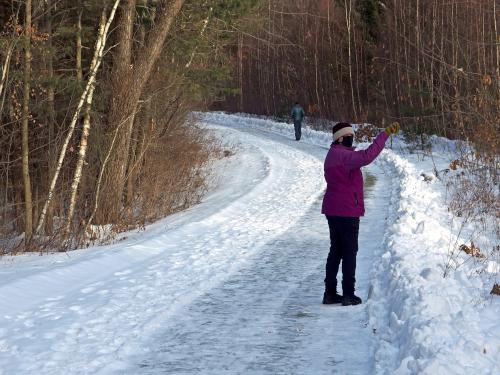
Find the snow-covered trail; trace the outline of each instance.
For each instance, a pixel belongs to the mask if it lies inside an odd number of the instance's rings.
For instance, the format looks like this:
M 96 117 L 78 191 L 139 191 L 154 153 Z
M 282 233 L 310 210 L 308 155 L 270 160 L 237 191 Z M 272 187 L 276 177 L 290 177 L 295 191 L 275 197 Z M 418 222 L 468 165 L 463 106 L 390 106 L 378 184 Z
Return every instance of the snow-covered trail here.
M 325 149 L 254 129 L 212 127 L 241 144 L 242 152 L 237 155 L 223 188 L 196 208 L 156 224 L 146 232 L 134 236 L 125 242 L 92 251 L 76 252 L 66 259 L 58 255 L 45 257 L 42 261 L 29 257 L 9 263 L 2 259 L 0 294 L 0 374 L 109 374 L 164 373 L 179 374 L 262 373 L 277 374 L 370 373 L 373 367 L 372 345 L 366 305 L 344 308 L 321 305 L 325 261 L 328 250 L 328 229 L 319 207 L 324 187 L 322 168 Z M 374 167 L 370 170 L 376 181 L 367 198 L 367 214 L 361 226 L 357 273 L 359 294 L 364 299 L 368 297 L 372 259 L 378 252 L 384 233 L 386 204 L 389 192 L 387 179 L 380 169 Z
M 298 222 L 281 235 L 270 241 L 237 272 L 216 287 L 201 296 L 141 345 L 150 353 L 136 357 L 136 366 L 129 373 L 146 374 L 368 374 L 373 372 L 372 330 L 369 326 L 366 305 L 353 307 L 327 306 L 321 305 L 325 261 L 329 245 L 328 229 L 325 218 L 320 214 L 321 198 L 319 198 Z M 360 251 L 358 255 L 358 294 L 365 300 L 369 297 L 372 257 L 379 252 L 384 232 L 388 196 L 387 181 L 380 169 L 372 167 L 370 173 L 377 176 L 373 186 L 368 186 L 367 205 L 368 214 L 360 228 Z M 301 144 L 299 148 L 324 158 L 325 150 Z M 277 143 L 289 143 L 282 139 Z

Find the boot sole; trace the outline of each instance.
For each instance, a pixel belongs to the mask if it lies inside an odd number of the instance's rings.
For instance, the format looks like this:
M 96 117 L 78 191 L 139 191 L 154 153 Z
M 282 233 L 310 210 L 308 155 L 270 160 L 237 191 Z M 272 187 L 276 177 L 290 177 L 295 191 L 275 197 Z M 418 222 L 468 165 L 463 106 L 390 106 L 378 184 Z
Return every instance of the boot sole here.
M 343 303 L 341 302 L 332 302 L 328 303 L 323 301 L 322 304 L 325 305 L 340 305 Z

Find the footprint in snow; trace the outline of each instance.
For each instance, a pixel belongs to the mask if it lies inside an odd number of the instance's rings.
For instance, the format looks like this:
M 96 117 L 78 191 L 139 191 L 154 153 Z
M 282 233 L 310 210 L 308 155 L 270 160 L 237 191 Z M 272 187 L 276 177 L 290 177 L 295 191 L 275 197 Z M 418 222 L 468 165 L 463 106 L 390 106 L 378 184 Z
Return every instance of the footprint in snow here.
M 130 274 L 133 271 L 129 270 L 123 270 L 125 271 L 115 272 L 114 275 L 117 276 L 121 276 Z
M 74 305 L 72 306 L 70 306 L 69 309 L 70 310 L 79 314 L 80 314 L 80 315 L 85 313 L 85 311 L 80 307 L 82 306 Z
M 93 292 L 95 289 L 95 287 L 89 287 L 81 289 L 81 292 L 85 294 L 87 294 Z
M 51 311 L 52 309 L 58 305 L 58 303 L 56 302 L 51 302 L 39 306 L 39 309 L 43 312 Z
M 59 301 L 63 299 L 65 297 L 63 296 L 57 296 L 53 297 L 50 297 L 45 299 L 45 300 L 50 302 L 55 301 Z
M 414 231 L 414 234 L 419 234 L 423 233 L 425 224 L 424 221 L 422 221 L 418 223 L 417 227 Z
M 55 339 L 53 338 L 57 337 L 58 333 L 54 332 L 48 332 L 44 334 L 43 333 L 43 337 L 46 339 Z

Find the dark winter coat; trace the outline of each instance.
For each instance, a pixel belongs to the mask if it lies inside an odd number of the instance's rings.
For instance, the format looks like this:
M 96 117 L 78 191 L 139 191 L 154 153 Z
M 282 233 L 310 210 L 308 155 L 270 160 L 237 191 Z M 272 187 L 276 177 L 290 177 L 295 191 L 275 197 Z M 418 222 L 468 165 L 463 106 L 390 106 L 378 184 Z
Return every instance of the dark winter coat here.
M 291 113 L 291 118 L 295 121 L 302 121 L 302 120 L 305 116 L 305 112 L 303 108 L 299 105 L 296 105 L 292 108 Z
M 364 206 L 363 181 L 362 173 L 360 168 L 369 164 L 378 156 L 383 149 L 388 136 L 384 131 L 378 135 L 374 141 L 366 150 L 356 151 L 352 148 L 344 146 L 340 144 L 332 144 L 324 163 L 324 174 L 327 184 L 327 189 L 323 199 L 322 209 L 322 213 L 329 216 L 358 217 L 363 216 L 365 211 Z

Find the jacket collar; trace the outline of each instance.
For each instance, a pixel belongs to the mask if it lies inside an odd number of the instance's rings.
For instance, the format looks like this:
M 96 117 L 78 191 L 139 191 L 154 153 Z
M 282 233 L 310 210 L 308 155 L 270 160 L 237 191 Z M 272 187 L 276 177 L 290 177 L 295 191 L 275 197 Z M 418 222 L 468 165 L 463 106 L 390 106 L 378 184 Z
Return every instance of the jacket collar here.
M 331 147 L 331 148 L 333 147 L 347 150 L 354 151 L 355 149 L 354 145 L 353 147 L 348 147 L 341 144 L 336 143 L 332 142 Z

